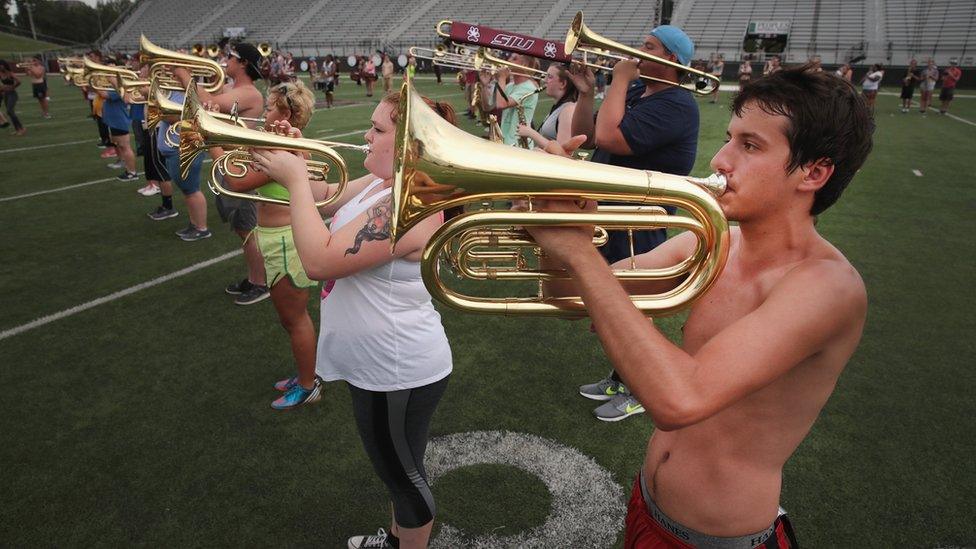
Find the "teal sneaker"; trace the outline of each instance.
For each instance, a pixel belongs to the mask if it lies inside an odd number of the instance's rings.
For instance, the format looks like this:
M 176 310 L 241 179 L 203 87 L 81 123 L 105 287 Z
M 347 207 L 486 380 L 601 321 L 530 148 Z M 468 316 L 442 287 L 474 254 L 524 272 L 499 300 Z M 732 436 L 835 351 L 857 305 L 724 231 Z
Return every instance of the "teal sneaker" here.
M 315 379 L 312 389 L 306 389 L 301 386 L 297 382 L 280 397 L 271 403 L 272 408 L 279 411 L 290 410 L 301 406 L 318 402 L 321 398 L 321 386 L 319 380 Z
M 613 379 L 610 375 L 599 382 L 580 386 L 579 391 L 580 395 L 593 400 L 604 401 L 611 400 L 623 391 L 626 391 L 622 383 Z
M 618 395 L 608 402 L 598 407 L 594 411 L 594 415 L 602 421 L 613 422 L 619 421 L 636 414 L 641 414 L 645 412 L 643 405 L 632 395 L 624 389 L 624 392 Z
M 274 384 L 274 389 L 283 392 L 289 391 L 293 387 L 298 384 L 298 376 L 293 376 L 280 380 Z

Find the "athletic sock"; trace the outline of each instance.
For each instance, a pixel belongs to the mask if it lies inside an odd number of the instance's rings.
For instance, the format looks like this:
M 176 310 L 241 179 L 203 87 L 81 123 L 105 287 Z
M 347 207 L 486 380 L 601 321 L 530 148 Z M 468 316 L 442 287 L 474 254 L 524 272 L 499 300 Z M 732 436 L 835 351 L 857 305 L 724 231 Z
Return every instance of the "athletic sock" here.
M 162 205 L 165 209 L 170 210 L 174 209 L 173 208 L 173 200 L 172 196 L 162 196 Z

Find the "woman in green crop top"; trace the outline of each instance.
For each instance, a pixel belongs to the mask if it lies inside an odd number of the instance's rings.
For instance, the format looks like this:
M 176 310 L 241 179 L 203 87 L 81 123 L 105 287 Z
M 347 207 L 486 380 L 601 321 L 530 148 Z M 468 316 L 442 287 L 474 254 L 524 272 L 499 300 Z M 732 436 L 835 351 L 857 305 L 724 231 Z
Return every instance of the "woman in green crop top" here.
M 292 352 L 297 366 L 297 374 L 280 380 L 273 386 L 283 394 L 270 405 L 277 410 L 285 410 L 316 402 L 321 398 L 321 387 L 315 373 L 317 339 L 315 329 L 307 310 L 309 291 L 318 284 L 308 278 L 296 251 L 292 235 L 291 220 L 288 206 L 265 203 L 257 203 L 257 225 L 252 236 L 256 238 L 263 257 L 272 300 L 282 326 L 289 334 Z M 266 101 L 265 130 L 297 136 L 310 120 L 314 107 L 314 95 L 301 81 L 278 84 L 270 89 Z M 287 189 L 256 170 L 250 170 L 242 177 L 224 176 L 224 186 L 238 192 L 255 192 L 262 196 L 287 200 L 289 196 Z M 215 160 L 225 152 L 219 148 L 212 148 L 209 153 Z M 319 191 L 324 197 L 327 190 L 324 182 Z

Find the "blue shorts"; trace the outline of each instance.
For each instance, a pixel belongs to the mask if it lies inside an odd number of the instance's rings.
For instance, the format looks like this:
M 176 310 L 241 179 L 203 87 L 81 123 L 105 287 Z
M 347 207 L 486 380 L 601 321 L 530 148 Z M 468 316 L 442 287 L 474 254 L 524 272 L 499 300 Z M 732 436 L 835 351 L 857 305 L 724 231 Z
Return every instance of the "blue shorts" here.
M 179 155 L 164 156 L 166 170 L 171 177 L 172 182 L 176 184 L 185 196 L 195 193 L 200 191 L 201 171 L 201 167 L 204 155 L 201 154 L 196 157 L 192 164 L 188 176 L 184 181 L 180 174 L 180 168 Z

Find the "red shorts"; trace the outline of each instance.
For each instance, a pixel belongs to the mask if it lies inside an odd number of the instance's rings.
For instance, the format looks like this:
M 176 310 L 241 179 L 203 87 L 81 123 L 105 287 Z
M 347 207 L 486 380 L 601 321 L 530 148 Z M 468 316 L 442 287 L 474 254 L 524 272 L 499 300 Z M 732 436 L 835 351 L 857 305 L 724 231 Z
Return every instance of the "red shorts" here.
M 627 511 L 625 537 L 624 545 L 625 549 L 694 549 L 695 546 L 680 539 L 654 519 L 649 512 L 640 487 L 639 476 L 635 480 Z M 774 524 L 775 535 L 770 536 L 765 542 L 754 547 L 766 549 L 795 549 L 796 545 L 790 541 L 793 537 L 791 527 L 785 517 L 781 516 L 777 518 Z

